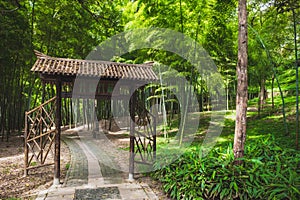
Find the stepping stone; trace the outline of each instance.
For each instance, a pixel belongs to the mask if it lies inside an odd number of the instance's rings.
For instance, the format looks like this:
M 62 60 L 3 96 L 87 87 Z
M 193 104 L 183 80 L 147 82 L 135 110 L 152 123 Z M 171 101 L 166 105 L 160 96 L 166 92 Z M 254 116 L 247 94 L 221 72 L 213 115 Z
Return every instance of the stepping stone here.
M 75 191 L 75 195 L 74 200 L 102 200 L 117 199 L 121 199 L 120 193 L 118 187 L 100 187 L 102 188 L 88 189 L 76 189 Z

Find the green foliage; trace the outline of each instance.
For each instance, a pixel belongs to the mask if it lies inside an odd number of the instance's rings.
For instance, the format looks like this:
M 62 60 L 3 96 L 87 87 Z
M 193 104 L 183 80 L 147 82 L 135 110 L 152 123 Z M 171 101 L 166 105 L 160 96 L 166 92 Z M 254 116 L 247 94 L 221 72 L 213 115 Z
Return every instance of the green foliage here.
M 234 158 L 231 143 L 226 148 L 218 147 L 212 150 L 206 157 L 202 157 L 202 152 L 201 148 L 197 148 L 191 151 L 186 153 L 176 161 L 170 165 L 151 174 L 163 183 L 164 190 L 174 199 L 285 199 L 300 199 L 300 170 L 299 168 L 300 154 L 294 150 L 281 148 L 270 135 L 263 138 L 247 144 L 243 165 L 238 166 L 233 164 Z M 159 167 L 159 162 L 155 164 Z
M 37 162 L 33 161 L 35 162 L 32 162 L 31 161 L 30 166 L 37 166 Z
M 65 169 L 68 170 L 69 170 L 71 164 L 69 163 L 68 162 L 65 166 Z
M 1 40 L 0 47 L 0 122 L 0 127 L 2 139 L 6 131 L 8 139 L 10 132 L 16 131 L 20 132 L 24 125 L 24 112 L 40 104 L 42 93 L 42 85 L 38 77 L 31 73 L 30 69 L 34 63 L 36 58 L 33 53 L 34 49 L 42 52 L 51 56 L 77 58 L 85 58 L 93 48 L 108 37 L 113 35 L 123 30 L 122 13 L 122 9 L 124 1 L 92 1 L 88 0 L 82 1 L 74 1 L 60 0 L 54 1 L 47 0 L 31 1 L 0 1 L 0 36 Z M 46 94 L 46 98 L 51 98 L 54 94 L 53 87 L 48 90 L 47 86 Z
M 188 35 L 204 46 L 214 60 L 224 80 L 230 98 L 234 107 L 236 79 L 237 21 L 237 0 L 174 0 L 141 0 L 131 1 L 127 0 L 103 1 L 34 0 L 30 1 L 0 1 L 0 81 L 0 126 L 1 132 L 20 129 L 24 126 L 24 111 L 41 103 L 41 82 L 29 71 L 35 60 L 33 48 L 53 56 L 77 58 L 84 58 L 96 45 L 115 34 L 129 29 L 151 27 L 170 28 Z M 178 161 L 153 174 L 164 183 L 164 188 L 174 199 L 211 199 L 215 198 L 228 199 L 232 198 L 251 199 L 299 199 L 299 152 L 287 149 L 282 149 L 282 145 L 291 147 L 293 140 L 289 138 L 283 138 L 283 126 L 273 126 L 280 123 L 281 118 L 274 114 L 279 112 L 281 101 L 275 96 L 275 110 L 271 110 L 267 116 L 261 115 L 248 123 L 248 135 L 255 138 L 265 134 L 271 133 L 282 140 L 280 147 L 271 137 L 248 142 L 243 166 L 233 166 L 232 146 L 216 148 L 204 158 L 196 142 L 193 150 L 184 154 Z M 287 96 L 295 94 L 294 48 L 291 6 L 295 9 L 296 19 L 299 23 L 299 2 L 294 0 L 275 0 L 275 5 L 270 0 L 248 0 L 249 23 L 265 43 L 264 48 L 254 32 L 249 31 L 249 89 L 252 94 L 257 95 L 262 80 L 266 81 L 266 86 L 271 88 L 270 80 L 273 74 L 271 70 L 272 63 L 266 54 L 266 49 L 269 51 L 285 95 L 287 106 L 294 106 L 296 98 Z M 165 51 L 153 49 L 142 49 L 114 59 L 119 62 L 140 63 L 152 59 L 168 66 L 162 74 L 166 81 L 176 76 L 184 77 L 192 82 L 201 104 L 204 97 L 209 98 L 205 77 L 196 72 L 177 55 Z M 163 88 L 167 111 L 180 110 L 177 99 L 173 95 L 171 86 L 157 87 L 153 96 L 147 100 L 153 101 L 161 97 Z M 222 137 L 223 141 L 232 140 L 232 130 L 235 122 L 227 119 Z M 209 118 L 201 118 L 200 140 L 209 123 Z M 181 119 L 168 120 L 170 128 L 178 128 Z M 50 86 L 47 90 L 47 98 L 51 98 L 55 91 Z M 257 99 L 251 102 L 252 107 L 256 105 Z M 292 108 L 288 115 L 294 115 Z M 292 119 L 288 126 L 294 126 Z M 170 132 L 168 136 L 172 137 L 175 133 Z M 163 163 L 156 163 L 157 167 Z M 277 87 L 273 90 L 278 93 Z M 15 2 L 20 2 L 19 7 Z M 37 165 L 33 161 L 32 166 Z
M 41 97 L 41 84 L 37 77 L 30 73 L 30 69 L 35 60 L 33 49 L 41 51 L 52 56 L 78 58 L 84 58 L 96 46 L 107 38 L 125 30 L 152 27 L 169 28 L 183 33 L 203 45 L 215 62 L 224 80 L 229 97 L 230 105 L 234 106 L 236 79 L 235 72 L 237 48 L 237 0 L 207 0 L 203 1 L 191 0 L 177 0 L 173 1 L 165 0 L 156 1 L 152 0 L 139 0 L 133 1 L 125 0 L 107 1 L 92 0 L 78 1 L 59 0 L 53 1 L 47 0 L 31 1 L 0 1 L 0 36 L 1 40 L 0 47 L 0 73 L 1 79 L 0 92 L 0 128 L 7 131 L 21 129 L 24 123 L 23 115 L 25 111 L 39 104 Z M 275 5 L 268 1 L 250 0 L 248 4 L 249 16 L 249 23 L 258 33 L 265 43 L 277 68 L 278 74 L 284 74 L 287 69 L 292 67 L 294 61 L 292 15 L 287 9 L 293 1 L 277 1 Z M 169 66 L 192 83 L 200 103 L 209 96 L 205 78 L 189 66 L 185 64 L 182 58 L 169 52 L 153 49 L 143 49 L 134 52 L 130 52 L 115 60 L 120 62 L 141 63 L 147 60 L 152 60 Z M 249 82 L 252 98 L 257 94 L 262 79 L 266 80 L 266 86 L 270 87 L 269 81 L 272 74 L 270 62 L 254 33 L 249 30 Z M 290 82 L 283 86 L 283 90 L 294 92 L 293 79 L 289 78 Z M 297 22 L 299 20 L 299 8 L 298 3 L 295 9 Z M 284 12 L 277 13 L 279 8 L 284 8 Z M 47 95 L 51 98 L 52 93 Z

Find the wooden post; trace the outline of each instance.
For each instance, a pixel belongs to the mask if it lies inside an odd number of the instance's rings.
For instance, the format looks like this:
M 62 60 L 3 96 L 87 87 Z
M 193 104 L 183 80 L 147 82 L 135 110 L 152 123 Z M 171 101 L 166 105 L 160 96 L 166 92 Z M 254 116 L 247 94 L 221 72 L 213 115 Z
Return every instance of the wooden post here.
M 61 126 L 61 95 L 62 87 L 61 80 L 59 77 L 56 81 L 56 116 L 55 123 L 56 127 L 55 144 L 54 166 L 54 178 L 53 185 L 59 185 L 60 183 L 60 144 Z
M 134 149 L 135 131 L 135 112 L 134 107 L 136 103 L 135 101 L 136 99 L 135 92 L 133 92 L 132 95 L 132 97 L 129 103 L 130 103 L 129 107 L 130 107 L 130 142 L 130 152 L 129 169 L 129 180 L 134 180 Z
M 43 138 L 45 137 L 40 137 L 40 139 L 39 139 L 41 151 L 40 156 L 40 160 L 41 164 L 45 164 L 43 162 L 44 149 L 43 142 Z M 45 86 L 46 86 L 44 82 L 42 82 L 42 103 L 41 101 L 42 105 L 45 101 L 45 91 L 46 93 Z M 43 122 L 41 122 L 40 125 L 39 134 L 42 135 L 43 133 L 44 125 L 43 127 Z M 44 112 L 42 109 L 41 113 L 43 119 L 45 116 L 44 117 Z
M 25 113 L 25 121 L 24 136 L 24 155 L 25 153 L 24 162 L 24 176 L 27 176 L 28 174 L 28 168 L 27 170 L 28 164 L 28 153 L 29 153 L 27 144 L 28 130 L 28 121 L 27 117 L 28 119 L 27 113 Z
M 157 117 L 153 116 L 153 162 L 157 161 L 156 160 L 156 118 Z

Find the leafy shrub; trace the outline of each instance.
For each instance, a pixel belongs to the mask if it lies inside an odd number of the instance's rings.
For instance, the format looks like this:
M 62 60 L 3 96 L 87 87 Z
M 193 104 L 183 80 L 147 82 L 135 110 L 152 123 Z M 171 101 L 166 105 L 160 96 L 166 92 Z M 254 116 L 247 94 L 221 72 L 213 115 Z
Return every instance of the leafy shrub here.
M 162 182 L 165 191 L 174 199 L 300 199 L 300 172 L 299 165 L 300 155 L 297 151 L 290 149 L 282 149 L 270 135 L 265 138 L 248 143 L 245 151 L 245 155 L 243 165 L 233 165 L 234 158 L 232 145 L 228 145 L 225 149 L 222 147 L 215 147 L 206 157 L 202 157 L 202 152 L 201 147 L 186 153 L 173 163 L 153 173 L 152 176 Z M 160 162 L 155 164 L 160 167 Z

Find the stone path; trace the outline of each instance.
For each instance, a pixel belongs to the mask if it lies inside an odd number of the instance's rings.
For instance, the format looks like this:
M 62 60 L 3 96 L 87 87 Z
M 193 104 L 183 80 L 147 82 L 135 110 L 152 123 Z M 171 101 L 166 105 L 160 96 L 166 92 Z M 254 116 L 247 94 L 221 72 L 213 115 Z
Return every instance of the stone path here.
M 85 199 L 89 200 L 122 199 L 134 199 L 138 200 L 145 199 L 158 199 L 157 197 L 148 185 L 135 182 L 136 181 L 130 182 L 126 180 L 126 174 L 117 170 L 116 164 L 95 142 L 89 138 L 92 134 L 81 129 L 73 129 L 73 131 L 77 131 L 78 134 L 63 135 L 62 139 L 64 140 L 70 149 L 71 159 L 70 167 L 67 173 L 66 179 L 62 185 L 56 186 L 51 186 L 48 190 L 42 191 L 38 194 L 37 200 L 56 200 L 60 199 L 73 200 L 81 200 Z

